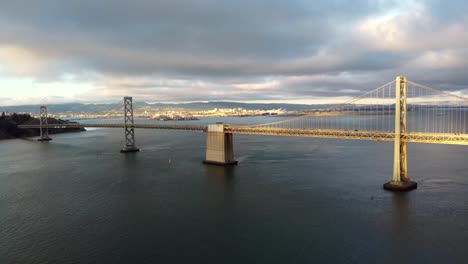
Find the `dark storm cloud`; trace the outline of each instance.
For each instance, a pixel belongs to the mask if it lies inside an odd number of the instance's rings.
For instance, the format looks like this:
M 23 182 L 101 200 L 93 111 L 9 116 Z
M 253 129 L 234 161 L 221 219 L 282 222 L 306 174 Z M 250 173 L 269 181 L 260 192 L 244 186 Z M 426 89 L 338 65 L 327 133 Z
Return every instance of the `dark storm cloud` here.
M 0 5 L 0 17 L 2 22 L 2 42 L 8 42 L 25 46 L 47 56 L 86 61 L 99 70 L 119 71 L 123 70 L 143 72 L 166 69 L 195 74 L 240 71 L 236 67 L 243 68 L 253 60 L 260 60 L 270 64 L 293 58 L 299 58 L 313 54 L 330 40 L 335 38 L 335 23 L 351 22 L 362 14 L 375 10 L 375 6 L 364 1 L 324 1 L 313 3 L 309 1 L 182 1 L 178 0 L 164 1 L 28 1 L 20 0 L 15 2 L 7 1 Z M 175 57 L 172 66 L 170 54 L 184 55 L 198 59 L 184 64 L 182 56 Z M 143 61 L 140 56 L 149 56 L 163 62 L 161 67 L 156 67 L 156 62 Z M 124 59 L 113 53 L 126 53 Z M 114 60 L 123 60 L 121 64 Z M 134 63 L 133 59 L 143 63 Z
M 0 45 L 19 47 L 35 55 L 32 62 L 39 66 L 20 73 L 41 80 L 53 80 L 65 73 L 77 75 L 78 79 L 91 79 L 116 93 L 125 89 L 129 92 L 148 96 L 154 93 L 164 93 L 167 100 L 194 100 L 201 97 L 200 91 L 204 92 L 207 98 L 253 100 L 267 97 L 264 93 L 275 93 L 285 98 L 291 97 L 346 94 L 352 96 L 356 89 L 363 90 L 395 78 L 393 74 L 411 73 L 415 78 L 454 87 L 461 87 L 468 84 L 462 68 L 467 65 L 453 62 L 457 55 L 444 56 L 447 67 L 441 69 L 436 65 L 426 67 L 433 59 L 427 52 L 453 51 L 467 59 L 467 53 L 461 50 L 464 42 L 459 40 L 466 32 L 461 29 L 466 19 L 464 15 L 468 9 L 465 1 L 362 1 L 314 1 L 304 0 L 290 1 L 268 0 L 250 1 L 246 0 L 230 1 L 201 0 L 197 1 L 173 0 L 162 1 L 136 0 L 93 1 L 89 0 L 75 1 L 52 0 L 36 1 L 17 0 L 11 1 L 0 0 Z M 276 78 L 279 83 L 260 90 L 239 89 L 235 83 L 260 84 L 269 78 Z M 419 45 L 409 45 L 419 40 L 402 39 L 397 46 L 391 40 L 394 36 L 405 37 L 405 33 L 421 38 Z M 336 83 L 313 78 L 303 82 L 292 81 L 296 76 L 336 78 Z M 385 21 L 373 20 L 393 13 L 401 14 L 401 18 Z M 203 82 L 205 86 L 192 86 L 191 82 Z M 180 85 L 169 80 L 185 80 Z M 343 73 L 352 77 L 343 79 Z M 438 76 L 437 80 L 427 76 Z M 143 84 L 139 78 L 146 78 Z

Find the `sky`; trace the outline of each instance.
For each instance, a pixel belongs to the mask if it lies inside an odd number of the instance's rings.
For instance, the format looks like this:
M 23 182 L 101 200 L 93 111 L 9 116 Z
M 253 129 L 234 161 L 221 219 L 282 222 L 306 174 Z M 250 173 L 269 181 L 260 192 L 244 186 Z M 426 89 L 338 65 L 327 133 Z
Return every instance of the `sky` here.
M 156 102 L 227 101 L 305 103 L 336 102 L 357 96 L 403 75 L 409 79 L 441 90 L 468 95 L 468 0 L 430 0 L 426 1 L 404 0 L 349 1 L 345 0 L 153 0 L 28 0 L 0 0 L 0 105 L 47 104 L 70 102 L 96 103 L 115 102 L 128 95 L 139 101 Z

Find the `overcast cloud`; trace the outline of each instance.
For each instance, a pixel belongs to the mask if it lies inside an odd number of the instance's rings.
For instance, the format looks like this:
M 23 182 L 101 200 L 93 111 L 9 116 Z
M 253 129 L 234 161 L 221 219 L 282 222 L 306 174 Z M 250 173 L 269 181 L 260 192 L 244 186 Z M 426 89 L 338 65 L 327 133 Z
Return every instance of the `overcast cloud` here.
M 338 98 L 354 96 L 392 80 L 398 75 L 402 74 L 413 80 L 443 90 L 468 92 L 468 2 L 463 0 L 394 1 L 355 1 L 335 0 L 313 1 L 240 0 L 232 1 L 208 0 L 115 0 L 109 1 L 73 0 L 13 1 L 0 0 L 0 104 L 46 103 L 76 101 L 85 102 L 108 102 L 117 100 L 125 95 L 133 95 L 136 99 L 152 102 L 205 101 L 210 100 L 311 102 L 318 98 Z

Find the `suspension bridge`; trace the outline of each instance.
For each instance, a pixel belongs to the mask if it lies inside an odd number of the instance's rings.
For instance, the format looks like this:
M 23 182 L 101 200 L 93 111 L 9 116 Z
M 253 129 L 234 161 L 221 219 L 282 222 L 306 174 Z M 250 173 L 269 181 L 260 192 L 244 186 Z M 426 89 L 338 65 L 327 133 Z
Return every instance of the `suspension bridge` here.
M 456 94 L 438 90 L 409 80 L 405 77 L 399 76 L 393 81 L 343 103 L 332 106 L 325 109 L 306 113 L 304 115 L 265 124 L 241 125 L 214 124 L 210 125 L 144 124 L 135 124 L 133 116 L 133 105 L 131 97 L 124 97 L 124 122 L 115 124 L 86 124 L 82 123 L 48 124 L 47 106 L 40 106 L 40 125 L 27 124 L 19 125 L 20 128 L 38 128 L 42 132 L 39 141 L 50 141 L 48 129 L 61 128 L 120 128 L 124 130 L 124 148 L 120 151 L 124 153 L 139 151 L 135 143 L 135 134 L 134 129 L 160 129 L 198 131 L 207 132 L 206 155 L 205 163 L 220 165 L 233 165 L 238 163 L 234 160 L 233 134 L 243 134 L 281 136 L 291 136 L 325 138 L 362 140 L 383 141 L 394 141 L 394 164 L 392 180 L 384 185 L 385 189 L 391 190 L 404 191 L 415 189 L 418 185 L 408 177 L 407 150 L 407 143 L 419 143 L 468 145 L 467 122 L 468 98 Z

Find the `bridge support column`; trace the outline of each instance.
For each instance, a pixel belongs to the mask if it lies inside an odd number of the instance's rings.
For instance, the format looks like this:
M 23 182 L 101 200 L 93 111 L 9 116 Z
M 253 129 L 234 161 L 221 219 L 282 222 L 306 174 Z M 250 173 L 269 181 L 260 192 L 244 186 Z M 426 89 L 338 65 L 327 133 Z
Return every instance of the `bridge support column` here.
M 204 162 L 205 164 L 222 165 L 236 165 L 238 162 L 234 160 L 233 141 L 233 137 L 232 133 L 225 133 L 223 124 L 212 124 L 214 125 L 208 125 L 206 145 L 206 159 Z
M 408 176 L 407 157 L 407 141 L 402 137 L 402 133 L 407 133 L 407 85 L 405 77 L 400 76 L 396 78 L 396 93 L 395 116 L 395 133 L 394 156 L 394 165 L 392 181 L 384 184 L 384 189 L 394 191 L 409 191 L 417 188 L 417 183 L 410 180 Z
M 47 107 L 45 106 L 40 106 L 40 138 L 37 140 L 42 142 L 44 141 L 48 141 L 53 140 L 49 137 L 48 130 L 48 114 Z
M 124 97 L 124 144 L 123 149 L 119 152 L 123 153 L 138 152 L 139 150 L 135 145 L 135 138 L 134 129 L 133 124 L 134 126 L 133 110 L 132 97 Z

